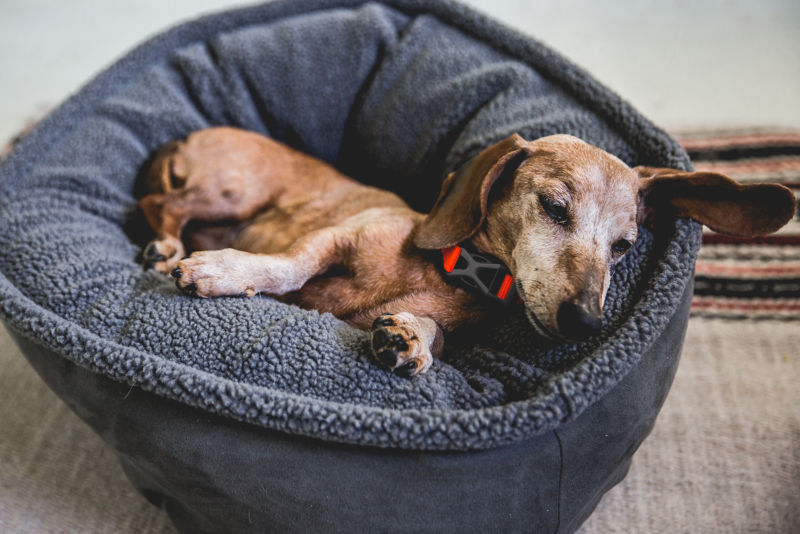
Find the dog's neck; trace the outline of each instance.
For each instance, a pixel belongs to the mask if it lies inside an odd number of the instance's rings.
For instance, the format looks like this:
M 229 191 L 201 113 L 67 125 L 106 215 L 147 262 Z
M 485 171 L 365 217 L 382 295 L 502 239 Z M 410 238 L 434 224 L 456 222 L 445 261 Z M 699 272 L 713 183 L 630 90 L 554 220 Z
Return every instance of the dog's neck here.
M 485 232 L 480 230 L 463 242 L 473 250 L 485 254 L 494 255 L 489 239 Z

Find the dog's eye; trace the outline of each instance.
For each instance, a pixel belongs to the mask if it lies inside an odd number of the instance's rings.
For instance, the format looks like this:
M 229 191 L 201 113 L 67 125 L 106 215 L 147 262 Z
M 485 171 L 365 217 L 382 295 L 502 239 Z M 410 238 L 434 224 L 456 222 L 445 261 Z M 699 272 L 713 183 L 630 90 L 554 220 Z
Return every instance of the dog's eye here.
M 566 206 L 555 202 L 544 197 L 539 197 L 540 203 L 545 212 L 553 221 L 562 226 L 567 224 L 569 220 L 567 208 Z
M 621 239 L 617 241 L 612 245 L 612 251 L 616 254 L 620 255 L 624 254 L 632 247 L 632 243 L 625 239 Z

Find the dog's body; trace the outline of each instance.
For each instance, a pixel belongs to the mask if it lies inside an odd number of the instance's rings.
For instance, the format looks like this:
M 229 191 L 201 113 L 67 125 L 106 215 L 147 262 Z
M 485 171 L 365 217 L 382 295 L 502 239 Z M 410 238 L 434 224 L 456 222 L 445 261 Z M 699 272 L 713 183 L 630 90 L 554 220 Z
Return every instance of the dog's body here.
M 139 202 L 157 237 L 145 250 L 145 259 L 159 271 L 172 274 L 178 286 L 202 296 L 269 294 L 300 306 L 330 312 L 359 328 L 372 330 L 372 347 L 379 361 L 403 376 L 424 372 L 443 349 L 443 333 L 480 320 L 492 307 L 481 296 L 446 282 L 436 251 L 465 242 L 478 251 L 498 257 L 510 270 L 530 321 L 540 333 L 548 337 L 580 339 L 598 331 L 611 268 L 636 240 L 637 227 L 650 208 L 695 218 L 723 232 L 744 235 L 772 232 L 784 224 L 794 212 L 794 197 L 781 186 L 741 186 L 720 175 L 642 168 L 632 169 L 616 158 L 571 136 L 559 135 L 528 142 L 515 135 L 491 147 L 447 177 L 435 206 L 428 216 L 414 211 L 395 194 L 353 181 L 326 164 L 260 135 L 231 128 L 215 128 L 194 133 L 184 141 L 167 144 L 154 158 L 147 180 L 151 193 Z M 181 236 L 190 221 L 218 223 L 185 232 L 192 248 L 199 251 L 186 258 Z

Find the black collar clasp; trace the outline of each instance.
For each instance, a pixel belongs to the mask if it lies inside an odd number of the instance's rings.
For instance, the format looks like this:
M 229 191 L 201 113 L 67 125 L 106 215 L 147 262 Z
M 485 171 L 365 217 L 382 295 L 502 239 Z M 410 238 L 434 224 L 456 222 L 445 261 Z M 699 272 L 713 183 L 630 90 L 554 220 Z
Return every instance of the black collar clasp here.
M 495 302 L 505 305 L 517 303 L 519 299 L 510 270 L 498 259 L 490 255 L 467 249 L 463 246 L 458 245 L 441 250 L 443 257 L 444 276 L 449 280 L 469 287 L 483 294 Z

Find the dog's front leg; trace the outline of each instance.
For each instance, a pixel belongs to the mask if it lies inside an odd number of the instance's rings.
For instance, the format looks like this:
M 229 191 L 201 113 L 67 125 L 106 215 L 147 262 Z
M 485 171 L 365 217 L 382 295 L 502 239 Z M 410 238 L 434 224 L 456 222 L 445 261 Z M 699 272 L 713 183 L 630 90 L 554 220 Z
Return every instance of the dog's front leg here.
M 371 333 L 371 346 L 374 357 L 383 365 L 387 367 L 400 376 L 409 377 L 426 372 L 432 363 L 434 357 L 438 358 L 441 354 L 444 343 L 443 332 L 437 323 L 429 317 L 417 316 L 409 312 L 400 312 L 396 313 L 386 312 L 377 317 L 372 324 Z
M 252 296 L 258 293 L 281 295 L 300 289 L 310 278 L 322 274 L 332 265 L 341 261 L 344 250 L 348 243 L 347 233 L 338 228 L 327 228 L 312 233 L 299 240 L 285 252 L 270 254 L 257 254 L 234 249 L 195 252 L 191 256 L 180 261 L 171 273 L 179 288 L 193 292 L 202 297 L 212 297 L 230 295 Z

